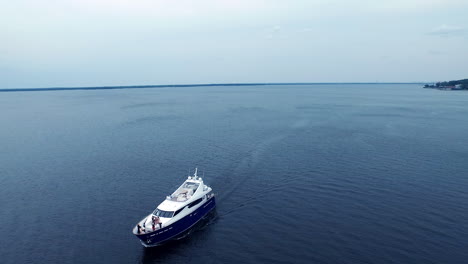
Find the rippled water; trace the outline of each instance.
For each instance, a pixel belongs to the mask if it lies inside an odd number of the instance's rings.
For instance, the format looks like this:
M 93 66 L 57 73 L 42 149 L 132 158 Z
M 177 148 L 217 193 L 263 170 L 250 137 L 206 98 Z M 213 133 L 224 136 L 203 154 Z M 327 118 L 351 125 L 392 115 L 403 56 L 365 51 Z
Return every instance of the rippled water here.
M 0 93 L 0 263 L 317 263 L 466 263 L 468 256 L 468 93 L 421 89 L 420 85 L 396 84 L 341 85 L 212 87 L 6 93 Z M 159 248 L 145 249 L 131 233 L 131 228 L 181 183 L 194 165 L 205 171 L 204 179 L 218 194 L 217 213 L 187 237 Z

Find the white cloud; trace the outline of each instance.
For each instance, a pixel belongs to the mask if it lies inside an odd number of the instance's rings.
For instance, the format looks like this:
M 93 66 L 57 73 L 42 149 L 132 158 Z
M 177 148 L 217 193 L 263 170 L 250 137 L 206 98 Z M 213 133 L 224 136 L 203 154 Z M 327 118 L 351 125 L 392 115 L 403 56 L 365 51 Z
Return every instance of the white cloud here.
M 267 36 L 265 36 L 269 39 L 272 39 L 276 37 L 278 37 L 278 35 L 279 35 L 281 31 L 281 27 L 279 26 L 273 26 L 273 27 L 268 29 L 267 32 Z
M 437 50 L 429 50 L 428 53 L 430 55 L 436 56 L 445 55 L 445 53 L 441 51 Z
M 428 34 L 430 35 L 447 36 L 458 35 L 463 33 L 466 32 L 466 29 L 462 27 L 449 25 L 444 24 L 433 28 Z
M 315 30 L 311 28 L 303 28 L 297 31 L 300 33 L 307 33 L 312 32 Z

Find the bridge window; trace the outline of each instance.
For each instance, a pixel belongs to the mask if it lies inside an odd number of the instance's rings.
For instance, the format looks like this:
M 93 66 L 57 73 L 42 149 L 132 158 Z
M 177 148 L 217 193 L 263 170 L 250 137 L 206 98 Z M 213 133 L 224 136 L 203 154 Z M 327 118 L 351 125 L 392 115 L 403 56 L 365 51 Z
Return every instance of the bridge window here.
M 172 211 L 166 211 L 158 209 L 157 209 L 152 213 L 157 216 L 159 217 L 168 218 L 174 217 L 173 216 L 174 212 Z

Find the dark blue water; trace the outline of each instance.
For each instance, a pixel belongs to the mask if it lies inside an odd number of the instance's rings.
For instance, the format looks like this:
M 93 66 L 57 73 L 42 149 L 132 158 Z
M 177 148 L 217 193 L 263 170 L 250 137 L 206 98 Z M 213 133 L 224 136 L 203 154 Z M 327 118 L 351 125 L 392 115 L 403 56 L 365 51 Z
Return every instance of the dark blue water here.
M 468 93 L 423 89 L 418 85 L 355 84 L 341 85 L 210 87 L 4 93 L 0 93 L 0 263 L 431 263 L 466 263 L 468 254 Z M 130 231 L 134 224 L 153 209 L 185 179 L 189 169 L 197 166 L 205 171 L 204 179 L 218 194 L 217 215 L 186 238 L 159 248 L 144 249 Z

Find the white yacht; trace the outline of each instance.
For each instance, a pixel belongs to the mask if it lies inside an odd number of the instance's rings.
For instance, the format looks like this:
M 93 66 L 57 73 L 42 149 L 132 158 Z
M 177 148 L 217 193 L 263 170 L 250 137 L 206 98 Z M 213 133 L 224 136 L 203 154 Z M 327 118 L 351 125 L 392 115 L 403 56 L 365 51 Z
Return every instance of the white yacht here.
M 169 240 L 177 237 L 185 231 L 189 229 L 215 208 L 215 199 L 213 191 L 209 186 L 205 185 L 202 178 L 197 176 L 197 167 L 193 176 L 188 176 L 187 180 L 176 190 L 161 203 L 157 207 L 154 211 L 143 219 L 133 228 L 133 232 L 140 240 L 145 247 L 157 246 Z

